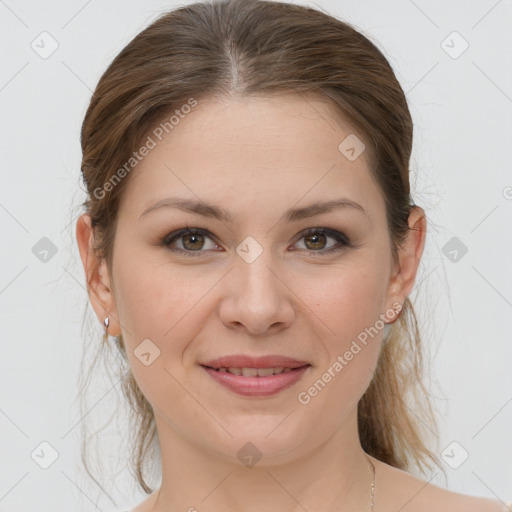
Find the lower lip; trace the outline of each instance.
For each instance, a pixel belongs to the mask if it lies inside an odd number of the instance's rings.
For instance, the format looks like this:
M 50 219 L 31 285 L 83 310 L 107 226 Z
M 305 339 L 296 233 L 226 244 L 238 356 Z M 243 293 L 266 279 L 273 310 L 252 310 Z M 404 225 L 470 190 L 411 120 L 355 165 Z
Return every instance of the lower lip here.
M 235 375 L 228 372 L 221 372 L 208 367 L 202 366 L 210 376 L 219 383 L 230 390 L 241 395 L 248 396 L 268 396 L 279 392 L 292 385 L 298 381 L 309 367 L 309 364 L 286 373 L 264 377 L 249 377 Z

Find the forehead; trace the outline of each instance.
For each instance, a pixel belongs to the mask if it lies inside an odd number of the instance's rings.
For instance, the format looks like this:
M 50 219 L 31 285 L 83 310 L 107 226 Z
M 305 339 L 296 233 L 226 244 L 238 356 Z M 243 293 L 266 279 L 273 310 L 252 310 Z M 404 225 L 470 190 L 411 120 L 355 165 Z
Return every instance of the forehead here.
M 285 95 L 261 95 L 242 98 L 236 97 L 211 97 L 199 100 L 193 110 L 179 119 L 170 132 L 163 135 L 162 146 L 204 147 L 208 144 L 211 151 L 226 149 L 241 151 L 246 148 L 262 146 L 274 152 L 294 150 L 298 155 L 325 152 L 339 156 L 338 149 L 340 136 L 355 132 L 349 122 L 325 99 L 311 95 L 287 94 Z
M 198 100 L 195 107 L 177 114 L 170 124 L 170 113 L 146 135 L 152 140 L 152 148 L 131 172 L 130 182 L 124 193 L 123 202 L 131 205 L 131 211 L 140 213 L 148 204 L 168 195 L 190 197 L 196 196 L 210 203 L 225 204 L 227 200 L 234 205 L 270 208 L 280 203 L 295 203 L 301 199 L 313 201 L 335 199 L 341 194 L 362 203 L 365 207 L 383 200 L 368 168 L 368 153 L 365 149 L 357 159 L 347 158 L 345 141 L 349 141 L 359 152 L 363 146 L 363 135 L 355 131 L 348 121 L 325 100 L 321 98 L 296 94 L 237 98 L 214 97 Z

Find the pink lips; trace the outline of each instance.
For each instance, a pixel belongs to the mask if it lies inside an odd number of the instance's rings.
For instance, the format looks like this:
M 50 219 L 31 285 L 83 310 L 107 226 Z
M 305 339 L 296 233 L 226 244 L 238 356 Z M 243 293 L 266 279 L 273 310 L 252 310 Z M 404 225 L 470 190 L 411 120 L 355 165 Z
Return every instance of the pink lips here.
M 234 392 L 246 396 L 268 396 L 276 393 L 292 385 L 299 380 L 310 365 L 309 363 L 284 356 L 274 355 L 259 357 L 254 357 L 243 355 L 234 355 L 232 356 L 227 356 L 205 362 L 201 365 L 209 375 L 220 384 Z M 260 377 L 248 377 L 241 375 L 235 375 L 228 372 L 221 372 L 214 368 L 230 368 L 228 367 L 243 368 L 269 368 L 276 367 L 291 368 L 292 371 L 275 375 Z

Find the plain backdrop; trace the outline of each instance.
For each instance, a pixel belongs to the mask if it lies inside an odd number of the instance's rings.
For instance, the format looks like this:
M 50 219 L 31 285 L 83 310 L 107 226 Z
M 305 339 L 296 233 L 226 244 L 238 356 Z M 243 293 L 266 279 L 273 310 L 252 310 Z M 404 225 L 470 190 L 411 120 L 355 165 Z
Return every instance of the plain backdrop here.
M 417 303 L 426 350 L 431 353 L 436 411 L 441 427 L 437 450 L 445 465 L 447 482 L 437 471 L 431 481 L 454 491 L 512 501 L 512 337 L 510 328 L 512 315 L 512 175 L 511 168 L 512 122 L 512 6 L 510 1 L 328 0 L 316 2 L 322 9 L 353 24 L 379 46 L 389 60 L 407 96 L 415 125 L 411 175 L 413 198 L 429 217 L 426 247 L 412 299 Z M 141 30 L 165 10 L 181 4 L 159 0 L 88 0 L 56 1 L 0 0 L 0 41 L 3 53 L 0 67 L 1 151 L 0 214 L 2 249 L 0 273 L 0 510 L 12 512 L 124 510 L 143 499 L 122 462 L 115 476 L 98 486 L 81 470 L 79 449 L 81 416 L 76 404 L 77 378 L 84 343 L 100 343 L 102 329 L 88 305 L 84 277 L 74 234 L 80 204 L 85 198 L 81 184 L 79 132 L 88 102 L 100 76 L 117 53 Z M 119 393 L 106 381 L 95 388 L 90 408 L 97 416 L 122 418 Z M 103 434 L 112 450 L 110 457 L 122 452 L 127 433 L 120 426 Z M 96 331 L 92 339 L 83 335 L 82 324 L 85 309 Z

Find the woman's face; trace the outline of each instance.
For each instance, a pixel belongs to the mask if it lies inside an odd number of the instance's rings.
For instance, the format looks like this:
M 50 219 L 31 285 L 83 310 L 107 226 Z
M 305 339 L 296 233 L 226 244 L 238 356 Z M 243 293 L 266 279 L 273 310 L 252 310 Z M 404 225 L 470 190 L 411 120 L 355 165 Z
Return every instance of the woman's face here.
M 387 229 L 384 200 L 367 167 L 367 153 L 354 137 L 352 129 L 323 102 L 292 95 L 268 98 L 200 100 L 160 141 L 153 131 L 149 134 L 155 144 L 132 171 L 120 207 L 113 254 L 113 274 L 109 276 L 116 300 L 107 310 L 119 323 L 135 378 L 153 408 L 161 442 L 165 446 L 178 438 L 226 460 L 260 453 L 275 463 L 296 458 L 320 446 L 344 425 L 354 427 L 357 403 L 371 381 L 383 336 L 383 323 L 394 320 L 392 304 L 402 304 L 407 292 L 396 280 Z M 211 362 L 218 358 L 243 355 L 250 357 L 274 356 L 292 358 L 300 368 L 271 377 L 237 375 L 205 367 L 209 365 L 253 368 L 251 361 Z M 170 198 L 197 204 L 194 211 L 169 206 L 151 207 Z M 286 361 L 270 360 L 255 363 L 262 367 L 290 367 Z M 322 203 L 347 201 L 344 207 L 321 208 Z M 224 212 L 222 221 L 211 212 Z

